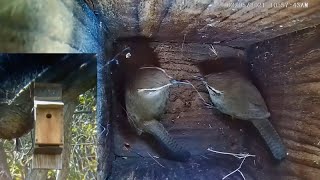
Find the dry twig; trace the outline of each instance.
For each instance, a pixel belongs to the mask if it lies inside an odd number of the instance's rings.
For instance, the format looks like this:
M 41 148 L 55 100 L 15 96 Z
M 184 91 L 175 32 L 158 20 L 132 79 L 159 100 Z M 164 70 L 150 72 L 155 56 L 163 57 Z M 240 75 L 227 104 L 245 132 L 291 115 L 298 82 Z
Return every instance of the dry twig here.
M 211 44 L 209 49 L 217 56 L 218 56 L 218 54 L 213 45 L 212 46 Z
M 150 157 L 160 166 L 164 168 L 166 168 L 158 161 L 148 152 L 147 152 Z
M 138 92 L 149 91 L 157 91 L 169 86 L 174 85 L 171 83 L 167 83 L 169 84 L 166 84 L 162 86 L 154 88 L 148 88 L 138 89 Z M 159 67 L 142 67 L 138 69 L 156 69 L 161 71 L 170 79 L 172 79 L 172 76 L 168 75 L 165 70 Z
M 159 87 L 153 88 L 148 88 L 138 89 L 138 92 L 149 91 L 155 91 L 160 90 L 166 87 L 176 84 L 184 84 L 192 86 L 192 87 L 197 93 L 200 98 L 203 102 L 205 106 L 211 109 L 215 107 L 210 103 L 207 103 L 196 88 L 190 81 L 186 80 L 185 82 L 181 81 L 176 81 L 173 83 L 169 83 L 165 85 Z M 167 74 L 165 70 L 161 68 L 157 67 L 142 67 L 139 69 L 156 69 L 162 71 L 168 78 L 172 79 L 173 77 Z M 205 84 L 206 85 L 208 84 L 202 79 L 201 79 Z M 220 91 L 216 90 L 216 91 L 220 93 L 223 93 Z M 215 90 L 214 88 L 211 89 L 213 89 Z
M 148 88 L 138 89 L 138 92 L 149 91 L 156 91 L 160 90 L 164 88 L 173 85 L 170 83 L 167 84 L 156 88 Z
M 142 67 L 138 69 L 156 69 L 162 71 L 168 78 L 172 79 L 172 76 L 168 75 L 165 70 L 159 67 L 152 67 L 144 66 L 146 67 Z
M 245 161 L 246 157 L 244 157 L 241 163 L 238 168 L 231 172 L 227 175 L 222 178 L 223 180 L 236 172 L 239 172 L 244 180 L 246 179 L 243 174 L 240 170 L 244 161 Z
M 215 108 L 211 103 L 207 103 L 200 93 L 196 88 L 191 82 L 186 80 L 187 83 L 192 86 L 192 87 L 197 93 L 200 98 L 203 102 L 206 107 L 211 108 L 209 109 Z
M 230 153 L 226 152 L 216 151 L 211 148 L 206 149 L 211 152 L 217 153 L 218 154 L 231 155 L 239 159 L 242 159 L 246 157 L 255 157 L 255 155 L 246 154 L 242 153 L 240 154 Z
M 228 174 L 222 178 L 222 180 L 226 179 L 228 177 L 237 172 L 239 172 L 242 177 L 244 180 L 246 179 L 240 169 L 241 169 L 242 166 L 244 162 L 247 157 L 255 157 L 255 155 L 246 154 L 240 153 L 242 154 L 238 154 L 226 152 L 216 151 L 211 148 L 206 149 L 211 152 L 213 152 L 218 154 L 231 155 L 239 159 L 243 159 L 242 160 L 238 168 Z

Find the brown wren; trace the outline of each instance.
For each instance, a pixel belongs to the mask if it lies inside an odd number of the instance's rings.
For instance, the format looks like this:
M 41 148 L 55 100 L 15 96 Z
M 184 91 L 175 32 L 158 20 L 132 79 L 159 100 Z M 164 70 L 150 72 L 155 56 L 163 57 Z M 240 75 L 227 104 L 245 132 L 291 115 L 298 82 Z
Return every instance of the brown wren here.
M 143 133 L 148 133 L 152 135 L 162 146 L 169 157 L 169 158 L 180 161 L 186 161 L 190 157 L 190 153 L 183 148 L 172 138 L 164 127 L 159 121 L 160 117 L 164 113 L 169 96 L 170 86 L 174 80 L 163 71 L 159 68 L 153 67 L 155 68 L 141 68 L 136 71 L 127 82 L 126 86 L 125 95 L 125 100 L 129 123 L 134 127 L 139 135 Z
M 204 77 L 203 82 L 209 92 L 210 98 L 216 108 L 223 113 L 231 116 L 238 119 L 250 121 L 258 130 L 275 158 L 275 159 L 280 160 L 284 159 L 286 157 L 287 153 L 286 149 L 281 139 L 278 134 L 269 121 L 270 114 L 264 101 L 260 93 L 256 87 L 245 76 L 238 72 L 234 70 L 228 70 L 223 72 L 209 74 Z

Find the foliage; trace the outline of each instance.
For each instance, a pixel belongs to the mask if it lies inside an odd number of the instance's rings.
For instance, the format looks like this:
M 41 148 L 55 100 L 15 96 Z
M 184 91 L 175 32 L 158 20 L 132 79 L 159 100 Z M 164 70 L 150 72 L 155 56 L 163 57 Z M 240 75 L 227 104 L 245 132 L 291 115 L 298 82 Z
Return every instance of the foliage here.
M 72 147 L 70 165 L 71 166 L 69 179 L 96 179 L 96 169 L 97 165 L 96 152 L 96 124 L 95 120 L 96 114 L 96 105 L 95 90 L 91 90 L 91 91 L 79 96 L 79 104 L 77 108 L 73 117 L 75 119 L 72 123 Z
M 96 93 L 95 89 L 92 89 L 83 94 L 79 96 L 79 104 L 76 108 L 73 118 L 71 129 L 72 135 L 71 148 L 70 169 L 70 173 L 68 179 L 72 180 L 77 179 L 77 180 L 88 179 L 96 179 L 96 169 L 97 165 L 96 152 L 96 124 L 95 120 L 96 108 Z M 29 150 L 32 148 L 31 132 L 25 136 L 21 137 L 19 141 L 21 145 L 19 151 L 16 151 L 16 144 L 14 140 L 4 140 L 4 148 L 7 155 L 8 162 L 13 179 L 18 180 L 23 180 L 26 178 L 27 174 L 31 167 L 32 157 L 32 151 Z M 57 170 L 51 170 L 48 174 L 48 179 L 56 179 Z

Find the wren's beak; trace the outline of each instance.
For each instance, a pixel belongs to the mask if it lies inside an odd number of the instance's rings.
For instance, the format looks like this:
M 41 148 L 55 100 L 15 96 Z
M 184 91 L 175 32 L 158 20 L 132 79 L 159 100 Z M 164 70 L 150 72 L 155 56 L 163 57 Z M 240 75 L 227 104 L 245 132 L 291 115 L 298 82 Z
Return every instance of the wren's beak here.
M 204 78 L 202 76 L 198 76 L 194 75 L 193 77 L 198 80 L 204 81 Z
M 174 79 L 170 79 L 169 81 L 171 85 L 171 86 L 176 87 L 178 87 L 180 83 L 180 82 Z
M 220 90 L 215 89 L 207 84 L 205 85 L 213 92 L 217 95 L 222 95 L 223 93 L 223 91 L 218 91 Z
M 176 85 L 179 84 L 179 81 L 178 81 L 174 79 L 170 79 L 170 81 L 169 81 L 172 85 Z
M 174 79 L 170 79 L 170 84 L 173 85 L 178 85 L 176 86 L 181 85 L 190 85 L 190 83 L 189 82 L 179 81 Z

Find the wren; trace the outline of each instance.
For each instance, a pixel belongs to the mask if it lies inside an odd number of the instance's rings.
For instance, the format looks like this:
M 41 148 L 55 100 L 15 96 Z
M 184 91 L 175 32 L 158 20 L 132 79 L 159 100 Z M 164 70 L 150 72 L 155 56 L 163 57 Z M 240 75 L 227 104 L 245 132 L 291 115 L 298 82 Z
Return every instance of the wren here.
M 181 161 L 185 161 L 189 159 L 190 153 L 187 151 L 172 138 L 164 127 L 159 121 L 161 117 L 165 110 L 167 102 L 169 97 L 170 85 L 173 80 L 162 71 L 158 68 L 139 68 L 131 78 L 127 82 L 126 86 L 125 95 L 125 100 L 129 123 L 134 127 L 139 135 L 143 133 L 148 133 L 152 135 L 162 146 L 170 159 Z
M 273 155 L 275 159 L 280 160 L 284 159 L 286 157 L 287 153 L 286 149 L 281 139 L 278 134 L 269 121 L 270 114 L 264 101 L 260 93 L 256 87 L 252 84 L 250 80 L 240 73 L 236 71 L 232 70 L 228 70 L 223 72 L 209 74 L 204 77 L 203 82 L 209 92 L 210 98 L 216 108 L 223 113 L 229 115 L 233 118 L 250 121 L 257 128 Z

